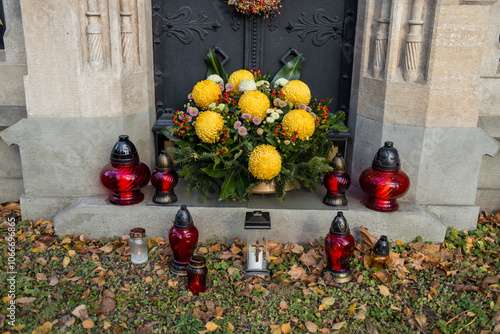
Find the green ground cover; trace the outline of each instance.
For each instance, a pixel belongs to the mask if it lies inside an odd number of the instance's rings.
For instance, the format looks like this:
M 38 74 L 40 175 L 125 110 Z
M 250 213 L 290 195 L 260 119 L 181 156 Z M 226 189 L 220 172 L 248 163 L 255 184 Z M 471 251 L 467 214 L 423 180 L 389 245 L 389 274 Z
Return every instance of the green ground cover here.
M 438 245 L 417 241 L 407 244 L 393 241 L 391 259 L 388 270 L 374 270 L 365 265 L 365 257 L 376 238 L 362 229 L 363 240 L 358 243 L 351 264 L 356 277 L 352 283 L 337 285 L 323 268 L 323 239 L 304 245 L 269 243 L 273 277 L 245 277 L 242 262 L 244 247 L 240 240 L 215 240 L 199 244 L 196 253 L 205 255 L 210 274 L 210 288 L 206 293 L 194 296 L 186 290 L 186 279 L 170 274 L 168 268 L 172 250 L 162 238 L 150 239 L 149 262 L 139 266 L 131 264 L 126 236 L 100 240 L 89 239 L 84 236 L 54 236 L 52 222 L 31 222 L 17 218 L 15 237 L 15 251 L 16 318 L 14 327 L 8 316 L 10 279 L 8 255 L 8 217 L 12 210 L 19 211 L 16 203 L 6 204 L 1 207 L 3 221 L 0 225 L 1 256 L 0 289 L 3 299 L 0 314 L 0 331 L 14 333 L 272 333 L 487 333 L 500 331 L 499 268 L 500 214 L 480 216 L 476 231 L 449 231 L 444 242 Z

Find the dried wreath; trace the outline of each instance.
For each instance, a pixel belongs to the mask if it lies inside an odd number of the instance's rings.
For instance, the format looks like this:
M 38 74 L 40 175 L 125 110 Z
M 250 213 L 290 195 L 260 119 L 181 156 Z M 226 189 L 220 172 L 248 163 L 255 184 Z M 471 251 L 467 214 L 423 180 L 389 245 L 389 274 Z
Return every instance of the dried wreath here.
M 277 12 L 279 7 L 281 7 L 280 0 L 228 0 L 227 3 L 236 7 L 236 10 L 241 13 L 250 16 L 261 15 L 265 15 L 266 19 L 271 14 Z

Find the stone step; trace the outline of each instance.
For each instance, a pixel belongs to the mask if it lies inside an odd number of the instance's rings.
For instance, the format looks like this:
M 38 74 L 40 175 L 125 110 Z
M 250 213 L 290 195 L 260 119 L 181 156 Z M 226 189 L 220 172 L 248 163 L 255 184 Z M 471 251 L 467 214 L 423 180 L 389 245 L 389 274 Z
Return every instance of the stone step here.
M 186 183 L 181 180 L 175 190 L 179 200 L 175 203 L 165 206 L 157 205 L 152 202 L 153 188 L 149 185 L 142 190 L 145 194 L 145 200 L 139 204 L 127 206 L 118 206 L 110 204 L 106 196 L 87 197 L 59 212 L 53 219 L 57 235 L 82 233 L 87 237 L 95 238 L 125 235 L 134 227 L 145 227 L 148 236 L 153 238 L 160 237 L 167 238 L 173 220 L 181 204 L 186 204 L 200 233 L 200 241 L 216 238 L 232 241 L 237 235 L 245 241 L 244 221 L 246 212 L 255 210 L 270 211 L 271 229 L 269 233 L 269 240 L 280 242 L 309 242 L 327 235 L 332 220 L 338 211 L 343 211 L 355 238 L 360 239 L 359 226 L 365 226 L 374 236 L 387 235 L 390 240 L 414 241 L 419 235 L 425 241 L 440 242 L 444 240 L 446 226 L 439 218 L 418 205 L 401 201 L 399 211 L 388 213 L 372 211 L 363 206 L 364 195 L 359 189 L 353 188 L 348 190 L 348 207 L 334 208 L 322 204 L 322 199 L 327 191 L 322 187 L 318 187 L 314 193 L 303 189 L 288 192 L 286 200 L 281 203 L 275 194 L 265 195 L 253 195 L 250 202 L 219 201 L 214 193 L 204 204 L 200 200 L 199 193 L 192 191 L 190 195 L 185 194 Z

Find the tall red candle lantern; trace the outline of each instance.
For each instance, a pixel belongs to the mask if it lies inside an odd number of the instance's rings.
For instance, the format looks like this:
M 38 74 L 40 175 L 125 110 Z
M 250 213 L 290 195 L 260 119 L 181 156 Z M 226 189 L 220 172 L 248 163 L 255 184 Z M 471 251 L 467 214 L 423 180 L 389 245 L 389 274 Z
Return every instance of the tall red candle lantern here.
M 327 268 L 338 283 L 349 283 L 354 277 L 351 271 L 349 262 L 355 247 L 355 242 L 354 238 L 350 233 L 349 226 L 346 219 L 343 215 L 343 212 L 339 211 L 333 221 L 332 221 L 330 230 L 325 240 L 325 251 L 327 259 Z
M 110 162 L 102 169 L 100 177 L 102 183 L 105 187 L 113 192 L 109 197 L 109 201 L 113 204 L 118 205 L 128 205 L 140 203 L 144 198 L 144 194 L 139 190 L 148 183 L 151 175 L 148 166 L 140 162 L 138 153 L 136 147 L 129 139 L 128 135 L 120 135 L 111 152 Z
M 182 205 L 180 210 L 176 214 L 173 224 L 169 232 L 169 238 L 170 246 L 172 250 L 174 259 L 170 266 L 170 272 L 180 276 L 186 276 L 186 269 L 193 254 L 198 240 L 198 231 L 194 224 L 193 220 L 190 213 L 187 209 L 186 205 Z
M 365 206 L 372 210 L 389 212 L 395 211 L 400 207 L 396 200 L 401 197 L 408 191 L 410 184 L 410 180 L 406 173 L 400 170 L 400 160 L 398 152 L 393 146 L 393 142 L 387 141 L 383 147 L 379 149 L 373 161 L 372 166 L 363 171 L 360 176 L 359 181 L 361 189 L 369 196 L 365 201 Z
M 155 187 L 156 191 L 152 199 L 154 203 L 161 204 L 168 204 L 173 203 L 177 201 L 177 197 L 173 189 L 177 185 L 178 181 L 178 176 L 176 172 L 173 168 L 173 162 L 171 158 L 165 150 L 162 150 L 156 161 L 155 170 L 151 177 L 151 184 Z
M 346 165 L 344 160 L 341 154 L 337 153 L 332 162 L 334 171 L 328 173 L 324 175 L 323 183 L 327 190 L 327 193 L 323 199 L 323 203 L 327 205 L 336 207 L 341 206 L 346 206 L 348 202 L 345 195 L 345 191 L 349 188 L 351 180 L 349 175 L 346 171 Z

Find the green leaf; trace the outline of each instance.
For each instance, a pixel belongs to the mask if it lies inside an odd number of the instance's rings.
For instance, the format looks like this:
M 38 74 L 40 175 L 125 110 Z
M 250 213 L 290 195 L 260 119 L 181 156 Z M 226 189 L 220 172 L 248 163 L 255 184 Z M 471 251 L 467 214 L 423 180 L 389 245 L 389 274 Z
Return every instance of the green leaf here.
M 225 177 L 223 185 L 221 186 L 221 190 L 219 198 L 219 200 L 223 200 L 230 197 L 230 196 L 234 194 L 237 186 L 237 173 L 235 169 L 232 169 L 230 173 L 226 174 Z
M 181 139 L 173 135 L 170 130 L 172 130 L 168 127 L 166 127 L 161 129 L 161 133 L 170 140 L 174 142 L 177 142 L 181 140 Z
M 201 170 L 211 177 L 216 178 L 221 178 L 225 177 L 228 173 L 228 170 L 225 168 L 215 168 L 205 167 L 207 168 L 202 168 Z
M 266 140 L 272 145 L 276 147 L 277 145 L 278 147 L 278 144 L 274 138 L 275 137 L 273 137 L 270 135 L 266 137 Z
M 292 80 L 299 79 L 300 77 L 301 66 L 302 54 L 300 54 L 290 61 L 286 63 L 274 77 L 271 83 L 271 88 L 273 88 L 275 84 L 276 81 L 281 78 L 284 78 L 288 80 Z
M 206 56 L 206 60 L 208 64 L 207 73 L 207 77 L 213 74 L 219 75 L 224 81 L 226 84 L 228 80 L 228 75 L 225 71 L 222 64 L 215 53 L 210 48 Z

